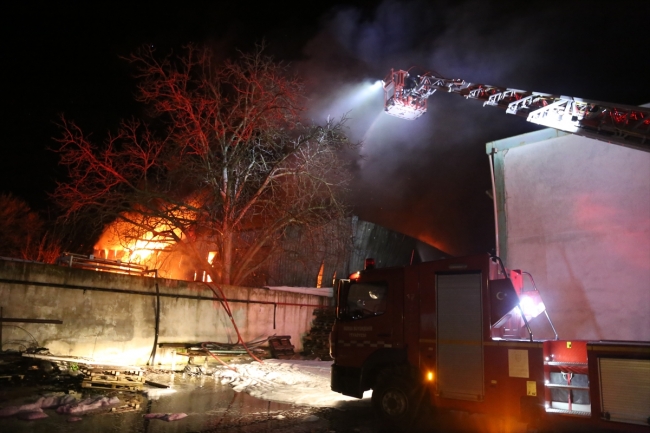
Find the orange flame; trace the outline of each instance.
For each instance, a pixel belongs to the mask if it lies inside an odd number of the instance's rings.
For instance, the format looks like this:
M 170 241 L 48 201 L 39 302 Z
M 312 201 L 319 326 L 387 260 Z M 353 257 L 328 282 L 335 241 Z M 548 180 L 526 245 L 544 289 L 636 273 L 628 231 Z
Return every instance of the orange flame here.
M 159 224 L 151 231 L 145 231 L 140 229 L 134 224 L 123 221 L 116 221 L 107 227 L 94 247 L 96 252 L 100 252 L 99 257 L 103 254 L 104 258 L 145 265 L 149 267 L 155 267 L 155 263 L 160 253 L 172 245 L 169 235 L 161 234 L 162 233 L 172 233 L 181 238 L 181 233 L 179 229 L 173 228 L 167 224 L 163 223 Z
M 183 239 L 184 236 L 180 229 L 163 222 L 151 225 L 151 219 L 141 226 L 129 221 L 139 221 L 135 215 L 124 214 L 122 219 L 116 221 L 107 226 L 94 247 L 95 257 L 141 265 L 149 269 L 157 269 L 160 277 L 187 280 L 199 280 L 211 282 L 210 276 L 201 270 L 202 275 L 198 274 L 192 265 L 190 260 L 185 259 L 179 251 L 174 252 L 175 238 Z M 216 256 L 216 251 L 209 251 L 207 255 L 207 261 L 212 264 Z M 186 219 L 195 216 L 185 211 L 181 216 Z M 150 230 L 146 230 L 141 227 L 155 226 Z

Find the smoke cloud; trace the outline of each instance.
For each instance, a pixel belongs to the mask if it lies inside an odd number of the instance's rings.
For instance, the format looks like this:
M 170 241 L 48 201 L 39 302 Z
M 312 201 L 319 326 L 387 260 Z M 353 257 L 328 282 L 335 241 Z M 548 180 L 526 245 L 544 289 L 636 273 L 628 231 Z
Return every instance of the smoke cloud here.
M 616 102 L 639 104 L 646 101 L 634 99 L 641 97 L 650 100 L 650 94 L 638 95 L 638 89 L 624 83 L 625 74 L 647 72 L 628 60 L 635 46 L 620 47 L 613 39 L 598 36 L 593 24 L 625 25 L 627 30 L 642 36 L 641 9 L 650 12 L 643 2 L 629 2 L 615 9 L 605 6 L 596 10 L 586 2 L 547 2 L 423 1 L 402 2 L 386 0 L 370 11 L 351 7 L 335 9 L 322 19 L 319 33 L 304 46 L 303 59 L 295 65 L 299 73 L 307 79 L 311 95 L 309 117 L 320 123 L 328 116 L 347 116 L 351 139 L 364 143 L 356 160 L 357 173 L 352 200 L 357 214 L 362 218 L 415 237 L 454 255 L 470 254 L 488 251 L 495 247 L 491 198 L 485 192 L 491 189 L 486 143 L 540 128 L 494 108 L 483 108 L 480 103 L 438 92 L 430 98 L 428 113 L 410 122 L 383 114 L 383 89 L 372 86 L 392 69 L 407 69 L 413 67 L 447 77 L 488 84 Z M 615 92 L 601 83 L 618 76 L 623 83 Z M 613 49 L 607 52 L 620 62 L 617 68 L 603 61 L 602 50 Z M 592 23 L 585 27 L 577 23 Z

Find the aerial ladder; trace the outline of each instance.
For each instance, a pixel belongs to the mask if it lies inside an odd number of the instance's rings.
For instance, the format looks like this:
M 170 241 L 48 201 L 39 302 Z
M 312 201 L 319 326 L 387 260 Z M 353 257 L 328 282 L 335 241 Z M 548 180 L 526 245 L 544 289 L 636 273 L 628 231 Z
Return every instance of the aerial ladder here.
M 478 83 L 471 83 L 461 79 L 451 79 L 439 77 L 428 72 L 421 75 L 410 74 L 408 70 L 392 70 L 383 81 L 384 95 L 384 108 L 387 114 L 405 119 L 415 120 L 426 112 L 428 98 L 438 90 L 456 94 L 466 98 L 483 101 L 483 105 L 504 108 L 506 113 L 524 117 L 529 122 L 592 138 L 641 150 L 650 151 L 650 107 L 635 106 L 602 102 L 567 96 L 561 96 L 545 93 L 514 89 Z

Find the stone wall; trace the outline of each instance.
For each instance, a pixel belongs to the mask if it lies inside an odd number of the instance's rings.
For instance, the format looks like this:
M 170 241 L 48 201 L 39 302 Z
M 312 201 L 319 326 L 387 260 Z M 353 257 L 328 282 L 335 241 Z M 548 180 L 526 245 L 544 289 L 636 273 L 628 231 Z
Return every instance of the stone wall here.
M 234 343 L 238 339 L 229 318 L 220 304 L 214 301 L 212 291 L 203 283 L 114 274 L 42 264 L 0 260 L 0 302 L 4 318 L 63 320 L 63 324 L 3 323 L 2 334 L 3 349 L 22 349 L 35 345 L 48 348 L 54 355 L 91 357 L 95 360 L 140 365 L 146 364 L 151 354 L 155 334 L 156 282 L 160 295 L 159 343 L 190 342 L 212 342 Z M 332 305 L 332 298 L 314 295 L 251 288 L 224 286 L 224 291 L 236 322 L 245 341 L 253 341 L 273 335 L 290 335 L 298 353 L 302 348 L 302 337 L 310 330 L 314 308 Z M 171 351 L 158 349 L 157 363 L 168 361 Z

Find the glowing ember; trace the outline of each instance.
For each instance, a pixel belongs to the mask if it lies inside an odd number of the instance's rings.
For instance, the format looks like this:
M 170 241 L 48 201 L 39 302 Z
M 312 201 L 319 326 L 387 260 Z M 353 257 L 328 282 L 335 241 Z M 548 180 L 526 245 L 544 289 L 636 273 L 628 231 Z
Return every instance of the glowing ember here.
M 215 257 L 216 255 L 216 251 L 210 251 L 208 254 L 208 261 L 212 266 Z M 210 276 L 209 275 L 205 275 L 205 271 L 203 281 L 210 282 L 212 282 L 212 280 Z

